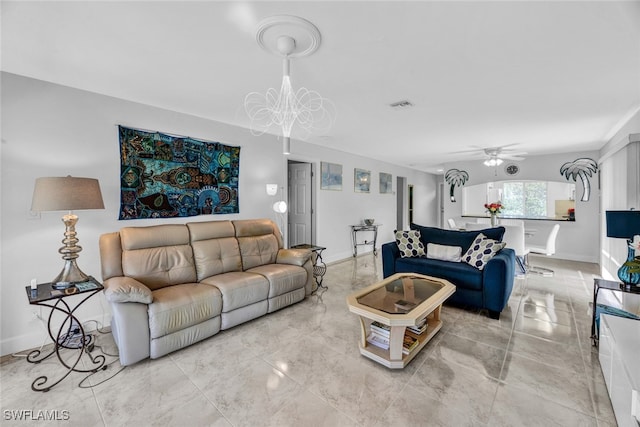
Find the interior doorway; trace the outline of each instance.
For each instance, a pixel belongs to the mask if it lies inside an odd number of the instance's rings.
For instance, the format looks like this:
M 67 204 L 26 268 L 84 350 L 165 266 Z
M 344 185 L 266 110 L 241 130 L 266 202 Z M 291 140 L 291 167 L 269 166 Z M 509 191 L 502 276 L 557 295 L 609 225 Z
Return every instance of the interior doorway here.
M 299 244 L 315 244 L 315 229 L 314 206 L 313 181 L 314 172 L 312 163 L 288 160 L 288 223 L 287 232 L 288 238 L 287 240 L 288 248 Z
M 407 187 L 406 186 L 406 178 L 398 176 L 396 183 L 396 203 L 397 207 L 396 222 L 396 230 L 406 230 L 405 223 L 405 212 Z
M 413 204 L 414 192 L 413 193 L 414 188 L 413 185 L 408 185 L 408 219 L 409 225 L 413 223 L 414 223 L 414 211 L 413 207 L 414 203 Z
M 444 206 L 444 191 L 445 191 L 443 182 L 439 182 L 438 185 L 438 202 L 439 206 L 438 217 L 438 223 L 440 228 L 445 228 L 444 225 L 444 217 L 445 213 Z

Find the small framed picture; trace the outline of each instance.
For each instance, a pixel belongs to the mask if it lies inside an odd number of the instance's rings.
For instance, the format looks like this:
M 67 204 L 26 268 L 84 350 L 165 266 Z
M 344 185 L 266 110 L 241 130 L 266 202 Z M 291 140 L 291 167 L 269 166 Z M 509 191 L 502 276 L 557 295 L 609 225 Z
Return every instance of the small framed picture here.
M 392 175 L 387 173 L 380 172 L 379 177 L 379 186 L 380 192 L 381 194 L 385 194 L 392 193 Z
M 321 162 L 321 189 L 325 190 L 329 190 L 342 191 L 342 165 L 333 163 Z
M 371 175 L 371 171 L 355 168 L 354 173 L 354 191 L 362 193 L 370 193 Z

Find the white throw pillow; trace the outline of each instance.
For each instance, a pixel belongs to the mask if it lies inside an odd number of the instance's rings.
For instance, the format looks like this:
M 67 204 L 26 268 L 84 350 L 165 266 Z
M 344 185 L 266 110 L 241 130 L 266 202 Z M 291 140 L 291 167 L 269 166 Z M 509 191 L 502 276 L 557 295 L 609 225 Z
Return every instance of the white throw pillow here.
M 455 262 L 461 262 L 462 248 L 459 246 L 449 246 L 436 244 L 432 243 L 427 243 L 427 258 Z

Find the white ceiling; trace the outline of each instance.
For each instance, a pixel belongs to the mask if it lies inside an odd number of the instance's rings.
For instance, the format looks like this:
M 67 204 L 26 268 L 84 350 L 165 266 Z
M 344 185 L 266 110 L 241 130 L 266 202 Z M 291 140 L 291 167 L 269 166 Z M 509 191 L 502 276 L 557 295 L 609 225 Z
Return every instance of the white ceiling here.
M 296 15 L 315 23 L 322 35 L 322 44 L 314 55 L 292 61 L 291 74 L 294 88 L 304 86 L 316 90 L 335 104 L 336 120 L 330 131 L 308 137 L 308 142 L 433 172 L 443 163 L 474 158 L 456 151 L 515 144 L 510 148 L 533 155 L 599 149 L 640 106 L 640 2 L 475 1 L 471 2 L 392 1 L 278 2 L 168 2 L 18 2 L 2 1 L 2 70 L 13 73 L 245 127 L 249 125 L 242 106 L 246 93 L 280 86 L 281 60 L 259 48 L 255 40 L 255 25 L 265 17 L 280 14 Z M 394 110 L 388 104 L 409 99 L 414 108 Z

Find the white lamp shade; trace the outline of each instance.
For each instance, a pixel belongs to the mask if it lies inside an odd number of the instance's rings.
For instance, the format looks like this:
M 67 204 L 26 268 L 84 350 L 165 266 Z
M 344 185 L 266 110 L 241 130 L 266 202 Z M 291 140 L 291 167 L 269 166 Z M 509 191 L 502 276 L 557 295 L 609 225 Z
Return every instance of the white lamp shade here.
M 273 196 L 277 194 L 278 187 L 277 184 L 266 184 L 266 191 L 268 195 Z
M 92 178 L 68 177 L 45 177 L 36 179 L 32 201 L 31 211 L 66 211 L 92 209 L 104 209 L 104 205 L 98 180 Z
M 284 201 L 279 201 L 275 203 L 274 202 L 273 208 L 274 212 L 279 213 L 286 213 L 287 209 L 287 203 Z

